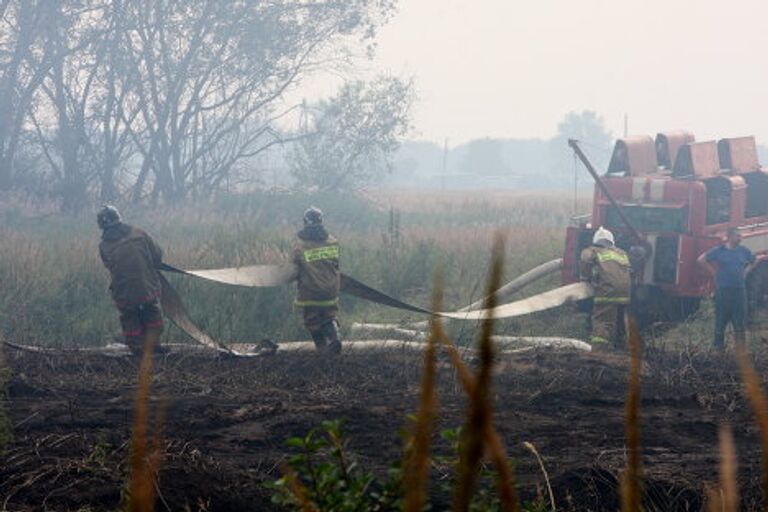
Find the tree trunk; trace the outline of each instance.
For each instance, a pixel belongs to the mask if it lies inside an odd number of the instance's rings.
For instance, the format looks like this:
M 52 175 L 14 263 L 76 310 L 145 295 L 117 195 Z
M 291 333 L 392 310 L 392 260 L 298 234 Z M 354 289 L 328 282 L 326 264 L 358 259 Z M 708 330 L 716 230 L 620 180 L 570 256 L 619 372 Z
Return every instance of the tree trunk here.
M 13 164 L 13 159 L 8 157 L 16 152 L 12 146 L 13 140 L 12 133 L 17 117 L 24 114 L 17 111 L 18 72 L 35 38 L 36 25 L 34 11 L 38 7 L 32 2 L 20 2 L 18 17 L 18 37 L 11 60 L 6 67 L 0 87 L 0 190 L 7 190 L 12 186 Z

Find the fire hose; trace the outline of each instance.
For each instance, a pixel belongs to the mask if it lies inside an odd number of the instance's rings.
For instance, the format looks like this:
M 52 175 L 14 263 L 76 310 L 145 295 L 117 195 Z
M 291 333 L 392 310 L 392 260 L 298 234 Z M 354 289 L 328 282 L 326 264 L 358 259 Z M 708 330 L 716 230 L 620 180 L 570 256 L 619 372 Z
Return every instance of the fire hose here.
M 479 309 L 484 299 L 457 310 L 436 312 L 400 300 L 365 284 L 343 273 L 340 279 L 340 292 L 371 302 L 406 311 L 460 321 L 478 321 L 492 318 L 497 319 L 512 318 L 550 309 L 592 297 L 594 292 L 588 283 L 576 283 L 564 286 L 524 299 L 499 305 L 493 309 Z M 230 285 L 246 287 L 274 287 L 288 284 L 297 278 L 298 270 L 293 263 L 278 265 L 258 265 L 228 268 L 197 270 L 180 269 L 163 263 L 160 270 Z M 200 329 L 191 318 L 180 296 L 161 272 L 161 305 L 166 316 L 180 329 L 201 345 L 220 353 L 240 357 L 259 357 L 265 353 L 230 347 Z M 535 281 L 560 269 L 563 260 L 553 260 L 537 267 L 503 286 L 494 292 L 500 301 Z M 496 336 L 496 341 L 502 343 L 522 343 L 532 347 L 540 346 L 589 350 L 589 345 L 578 340 L 555 337 L 512 337 Z M 40 353 L 61 352 L 61 350 L 15 344 L 5 340 L 5 344 L 14 349 Z M 394 327 L 384 324 L 354 324 L 353 330 L 382 331 Z M 415 338 L 424 335 L 420 330 L 406 330 L 397 334 L 415 334 Z M 116 349 L 108 347 L 94 352 L 115 353 Z M 419 329 L 426 327 L 426 323 L 418 322 L 410 326 Z M 86 349 L 71 349 L 78 352 L 90 351 Z
M 450 319 L 468 321 L 477 321 L 491 318 L 498 319 L 517 317 L 553 308 L 592 297 L 593 291 L 588 283 L 576 283 L 564 286 L 524 299 L 500 305 L 493 309 L 475 309 L 483 301 L 478 301 L 456 311 L 435 312 L 425 308 L 404 302 L 371 287 L 347 275 L 341 274 L 340 292 L 375 303 L 398 309 Z M 296 279 L 298 272 L 293 263 L 278 265 L 264 265 L 202 270 L 185 270 L 164 264 L 162 270 L 235 286 L 252 287 L 269 287 L 285 285 Z M 196 341 L 215 350 L 238 356 L 248 356 L 252 354 L 235 351 L 200 330 L 190 318 L 179 296 L 167 280 L 163 277 L 162 307 L 170 320 Z M 495 293 L 501 297 L 505 297 L 536 280 L 561 268 L 562 260 L 553 260 L 530 271 L 500 288 Z M 566 338 L 546 338 L 520 337 L 512 339 L 535 345 L 587 349 L 588 345 L 583 342 Z M 379 324 L 362 324 L 363 328 L 379 329 Z

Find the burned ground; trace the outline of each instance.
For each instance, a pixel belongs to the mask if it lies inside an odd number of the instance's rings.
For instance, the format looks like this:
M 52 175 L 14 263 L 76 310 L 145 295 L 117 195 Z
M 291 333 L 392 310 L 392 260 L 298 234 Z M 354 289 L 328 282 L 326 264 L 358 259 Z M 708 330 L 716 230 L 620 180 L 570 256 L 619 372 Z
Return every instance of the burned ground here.
M 173 354 L 156 358 L 153 403 L 162 427 L 158 441 L 164 454 L 158 480 L 158 510 L 257 510 L 272 510 L 269 491 L 262 484 L 277 477 L 290 451 L 283 445 L 286 438 L 303 434 L 328 419 L 342 419 L 350 450 L 362 466 L 381 474 L 402 453 L 399 433 L 406 424 L 406 416 L 416 408 L 421 359 L 414 352 L 373 352 L 324 359 L 313 354 L 287 353 L 259 359 L 212 359 L 206 356 Z M 87 505 L 93 510 L 117 509 L 126 481 L 126 466 L 137 366 L 132 360 L 98 356 L 51 356 L 9 353 L 12 376 L 8 392 L 15 439 L 3 455 L 0 467 L 0 510 L 74 510 Z M 494 383 L 497 425 L 513 458 L 524 496 L 532 497 L 544 483 L 537 464 L 521 443 L 532 442 L 544 458 L 559 506 L 565 510 L 617 510 L 616 476 L 625 463 L 623 410 L 628 362 L 623 354 L 531 352 L 502 358 Z M 756 487 L 760 472 L 757 428 L 742 397 L 739 375 L 731 358 L 700 353 L 646 351 L 642 393 L 642 436 L 648 510 L 700 510 L 705 486 L 717 480 L 717 436 L 720 423 L 732 423 L 738 449 L 741 482 L 748 506 L 760 497 Z M 461 425 L 465 400 L 452 370 L 446 363 L 440 370 L 440 429 Z M 438 441 L 437 452 L 448 450 Z

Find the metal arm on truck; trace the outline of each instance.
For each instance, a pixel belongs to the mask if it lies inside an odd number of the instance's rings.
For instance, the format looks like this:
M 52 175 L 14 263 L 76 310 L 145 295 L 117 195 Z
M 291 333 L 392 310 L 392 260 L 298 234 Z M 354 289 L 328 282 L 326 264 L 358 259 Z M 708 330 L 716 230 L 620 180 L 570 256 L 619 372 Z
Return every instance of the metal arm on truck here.
M 622 208 L 614 199 L 603 181 L 598 174 L 594 167 L 580 148 L 576 139 L 569 139 L 568 143 L 578 157 L 584 165 L 599 187 L 604 195 L 615 209 L 622 221 L 638 244 L 645 248 L 647 247 L 648 243 L 639 233 L 636 229 L 630 222 L 624 213 Z

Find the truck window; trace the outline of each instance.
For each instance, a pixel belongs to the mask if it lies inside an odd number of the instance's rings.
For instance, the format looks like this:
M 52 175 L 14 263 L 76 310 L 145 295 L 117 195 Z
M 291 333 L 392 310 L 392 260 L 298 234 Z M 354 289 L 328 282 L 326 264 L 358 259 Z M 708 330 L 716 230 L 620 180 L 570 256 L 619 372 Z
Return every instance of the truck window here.
M 658 283 L 675 284 L 677 280 L 678 266 L 679 236 L 661 236 L 657 238 L 654 253 L 653 280 Z
M 667 232 L 684 233 L 687 229 L 687 208 L 654 207 L 650 206 L 627 205 L 622 207 L 623 212 L 633 226 L 640 231 L 649 232 Z M 611 205 L 606 210 L 605 221 L 606 226 L 610 229 L 624 229 L 624 224 L 615 209 Z
M 754 173 L 747 173 L 740 175 L 744 178 L 747 185 L 747 193 L 745 213 L 745 217 L 750 218 L 764 216 L 768 216 L 768 175 L 762 172 L 756 172 Z
M 730 221 L 731 197 L 731 184 L 727 179 L 717 178 L 712 178 L 704 181 L 706 188 L 706 197 L 707 201 L 706 212 L 706 224 L 711 225 L 725 223 Z

